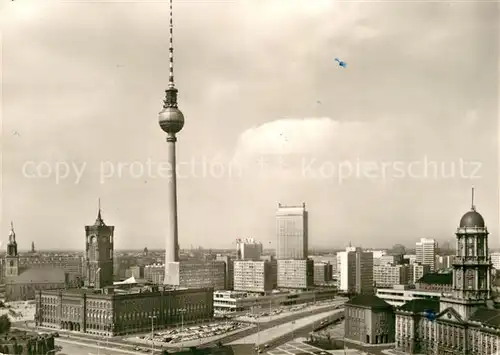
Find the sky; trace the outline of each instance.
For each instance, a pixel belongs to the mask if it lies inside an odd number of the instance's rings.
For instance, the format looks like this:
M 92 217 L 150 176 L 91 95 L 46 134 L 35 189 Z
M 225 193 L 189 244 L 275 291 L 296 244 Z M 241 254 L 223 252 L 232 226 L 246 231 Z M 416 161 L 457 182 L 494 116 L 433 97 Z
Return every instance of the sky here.
M 420 237 L 452 242 L 461 216 L 471 208 L 471 186 L 475 186 L 475 204 L 489 226 L 491 247 L 499 246 L 498 104 L 499 12 L 496 2 L 463 2 L 280 0 L 186 1 L 174 0 L 175 77 L 179 106 L 185 116 L 185 126 L 177 136 L 179 239 L 181 247 L 232 248 L 237 238 L 253 237 L 268 247 L 275 246 L 275 213 L 278 203 L 294 205 L 305 203 L 309 212 L 309 245 L 313 248 L 341 248 L 350 243 L 368 248 L 390 247 L 397 242 L 411 247 Z M 1 230 L 4 246 L 8 238 L 9 224 L 13 220 L 20 250 L 28 250 L 33 240 L 38 249 L 84 249 L 84 226 L 95 222 L 100 197 L 104 222 L 115 227 L 115 248 L 163 248 L 168 209 L 165 134 L 157 123 L 168 81 L 168 1 L 119 1 L 0 0 L 2 31 L 2 183 Z M 335 58 L 348 64 L 340 67 Z

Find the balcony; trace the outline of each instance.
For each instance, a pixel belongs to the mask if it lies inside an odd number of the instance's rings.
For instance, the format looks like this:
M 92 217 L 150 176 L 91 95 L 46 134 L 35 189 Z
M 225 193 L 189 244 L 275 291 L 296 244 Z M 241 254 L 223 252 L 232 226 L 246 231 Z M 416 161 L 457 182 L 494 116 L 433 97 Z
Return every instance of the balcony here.
M 452 265 L 487 265 L 491 264 L 491 258 L 482 256 L 481 257 L 471 256 L 454 256 L 452 260 Z
M 488 233 L 488 231 L 487 227 L 458 227 L 456 233 L 458 235 L 467 235 L 480 234 L 484 234 Z

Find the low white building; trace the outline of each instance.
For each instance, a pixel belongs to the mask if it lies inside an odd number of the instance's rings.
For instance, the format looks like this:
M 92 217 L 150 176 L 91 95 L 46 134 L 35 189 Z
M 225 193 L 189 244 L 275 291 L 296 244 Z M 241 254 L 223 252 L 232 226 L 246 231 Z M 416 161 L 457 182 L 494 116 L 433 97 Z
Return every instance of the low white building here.
M 430 299 L 439 300 L 443 296 L 441 292 L 435 291 L 419 290 L 410 287 L 406 285 L 396 285 L 391 288 L 379 288 L 376 292 L 376 296 L 382 299 L 388 303 L 392 305 L 397 307 L 401 306 L 407 302 L 416 299 Z
M 261 295 L 252 293 L 237 291 L 214 291 L 213 299 L 214 305 L 214 311 L 226 313 L 235 313 L 247 311 L 253 307 L 262 308 L 273 308 L 281 306 L 288 306 L 326 300 L 335 298 L 336 291 L 327 289 L 322 290 L 291 292 L 272 291 L 274 293 L 267 295 Z

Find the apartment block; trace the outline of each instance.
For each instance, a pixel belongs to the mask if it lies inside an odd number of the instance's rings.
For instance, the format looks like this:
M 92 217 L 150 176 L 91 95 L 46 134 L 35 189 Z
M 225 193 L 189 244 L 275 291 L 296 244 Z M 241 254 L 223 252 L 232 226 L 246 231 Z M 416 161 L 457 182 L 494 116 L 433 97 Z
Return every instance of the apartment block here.
M 374 266 L 374 283 L 377 288 L 384 287 L 392 287 L 395 285 L 405 285 L 409 284 L 410 280 L 410 265 L 395 265 L 385 264 L 387 265 Z
M 277 280 L 278 288 L 289 289 L 306 289 L 312 287 L 314 284 L 314 262 L 310 258 L 305 260 L 277 260 Z
M 264 260 L 260 261 L 254 261 L 234 260 L 234 291 L 240 291 L 266 293 L 273 291 L 273 261 Z

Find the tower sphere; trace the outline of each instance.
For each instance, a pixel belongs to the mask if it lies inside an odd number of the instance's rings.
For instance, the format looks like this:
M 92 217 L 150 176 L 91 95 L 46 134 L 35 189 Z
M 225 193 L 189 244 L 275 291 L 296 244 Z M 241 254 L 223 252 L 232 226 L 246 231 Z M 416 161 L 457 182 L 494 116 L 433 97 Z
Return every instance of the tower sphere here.
M 183 128 L 184 124 L 184 116 L 182 112 L 178 108 L 172 107 L 165 107 L 159 114 L 159 124 L 162 130 L 167 133 L 174 134 L 178 133 Z

